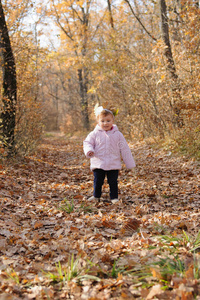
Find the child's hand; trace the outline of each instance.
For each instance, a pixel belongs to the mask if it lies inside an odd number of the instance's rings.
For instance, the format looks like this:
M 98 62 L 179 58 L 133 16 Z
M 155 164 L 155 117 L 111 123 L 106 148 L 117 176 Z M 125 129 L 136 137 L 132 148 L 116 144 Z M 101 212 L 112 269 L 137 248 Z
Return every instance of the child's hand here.
M 93 151 L 89 151 L 87 154 L 88 157 L 93 157 L 94 156 L 94 152 Z

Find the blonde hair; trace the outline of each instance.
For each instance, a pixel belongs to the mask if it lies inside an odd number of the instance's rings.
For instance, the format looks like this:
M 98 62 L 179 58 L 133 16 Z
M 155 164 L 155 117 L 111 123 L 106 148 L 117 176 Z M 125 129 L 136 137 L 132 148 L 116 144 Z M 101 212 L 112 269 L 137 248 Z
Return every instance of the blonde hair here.
M 97 116 L 98 119 L 100 116 L 106 116 L 111 115 L 114 119 L 114 116 L 112 112 L 113 111 L 111 111 L 107 109 L 103 109 Z

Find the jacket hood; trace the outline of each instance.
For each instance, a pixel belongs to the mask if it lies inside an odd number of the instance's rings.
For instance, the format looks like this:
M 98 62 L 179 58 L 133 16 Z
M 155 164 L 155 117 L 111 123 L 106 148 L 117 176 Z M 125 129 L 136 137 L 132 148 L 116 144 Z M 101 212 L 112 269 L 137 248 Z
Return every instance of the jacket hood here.
M 113 124 L 113 126 L 111 130 L 108 131 L 111 133 L 115 133 L 113 132 L 119 131 L 117 125 Z M 95 128 L 94 127 L 94 131 L 103 131 L 101 132 L 106 131 L 104 130 L 97 124 Z

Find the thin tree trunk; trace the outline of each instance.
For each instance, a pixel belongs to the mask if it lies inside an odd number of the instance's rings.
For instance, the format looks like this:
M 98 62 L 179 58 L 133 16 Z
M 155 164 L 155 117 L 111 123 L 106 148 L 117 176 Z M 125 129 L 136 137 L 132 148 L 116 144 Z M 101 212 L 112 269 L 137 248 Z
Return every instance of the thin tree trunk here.
M 160 7 L 161 25 L 161 32 L 165 47 L 164 53 L 167 60 L 167 67 L 171 74 L 172 78 L 173 78 L 176 80 L 178 77 L 176 73 L 175 65 L 174 62 L 172 54 L 170 41 L 169 36 L 169 28 L 168 24 L 167 11 L 166 4 L 165 0 L 160 0 Z
M 196 8 L 199 8 L 199 0 L 195 1 L 197 0 L 194 1 Z
M 114 29 L 114 20 L 113 19 L 111 5 L 110 0 L 107 0 L 109 13 L 110 15 L 110 23 L 112 28 Z
M 161 32 L 162 38 L 164 42 L 165 47 L 164 48 L 164 54 L 166 58 L 167 64 L 167 69 L 169 73 L 171 80 L 172 89 L 173 97 L 172 106 L 174 113 L 173 119 L 174 124 L 179 126 L 180 128 L 183 124 L 182 119 L 181 120 L 180 114 L 180 110 L 178 107 L 178 103 L 180 103 L 182 99 L 181 98 L 179 80 L 178 75 L 177 75 L 174 61 L 172 53 L 169 35 L 169 28 L 167 14 L 167 9 L 165 0 L 160 0 L 160 7 L 161 27 Z
M 81 102 L 81 108 L 83 119 L 83 124 L 85 129 L 89 130 L 89 124 L 88 107 L 88 98 L 87 91 L 88 89 L 87 74 L 86 75 L 87 70 L 84 70 L 85 72 L 84 71 L 83 73 L 83 69 L 78 69 L 78 76 L 80 92 Z
M 11 155 L 15 150 L 15 142 L 14 138 L 15 122 L 16 107 L 17 97 L 17 90 L 16 71 L 15 60 L 13 54 L 9 36 L 8 30 L 2 5 L 1 0 L 0 1 L 0 46 L 2 59 L 3 81 L 3 98 L 2 100 L 3 104 L 3 108 L 1 114 L 2 129 L 4 146 L 8 148 L 8 153 Z

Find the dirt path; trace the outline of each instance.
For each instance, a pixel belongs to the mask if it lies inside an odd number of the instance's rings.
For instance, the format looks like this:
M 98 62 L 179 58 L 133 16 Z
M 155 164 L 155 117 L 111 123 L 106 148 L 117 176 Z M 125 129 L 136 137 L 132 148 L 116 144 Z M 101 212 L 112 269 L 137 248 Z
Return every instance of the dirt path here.
M 159 299 L 200 299 L 200 238 L 198 234 L 200 227 L 200 184 L 199 163 L 171 155 L 168 151 L 153 150 L 145 144 L 130 145 L 137 164 L 136 172 L 128 172 L 124 169 L 120 172 L 119 185 L 121 202 L 112 206 L 109 202 L 89 203 L 86 199 L 92 195 L 93 178 L 89 168 L 89 161 L 85 159 L 82 149 L 82 141 L 76 138 L 66 139 L 62 136 L 44 138 L 36 155 L 28 157 L 22 161 L 16 161 L 8 166 L 0 166 L 0 299 L 141 299 L 153 299 L 155 295 Z M 108 187 L 105 182 L 103 198 L 108 200 Z M 169 263 L 168 258 L 173 262 L 173 266 Z

